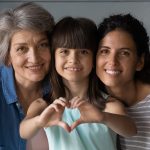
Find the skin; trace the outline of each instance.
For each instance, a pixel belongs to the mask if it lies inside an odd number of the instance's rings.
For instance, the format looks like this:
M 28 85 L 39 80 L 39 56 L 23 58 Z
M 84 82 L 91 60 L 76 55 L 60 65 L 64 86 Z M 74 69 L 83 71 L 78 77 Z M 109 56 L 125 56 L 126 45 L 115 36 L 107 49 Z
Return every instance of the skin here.
M 73 82 L 73 81 L 78 82 L 76 81 L 81 82 L 83 80 L 87 80 L 90 73 L 92 69 L 93 63 L 93 58 L 92 51 L 91 51 L 87 49 L 73 49 L 61 48 L 57 48 L 55 52 L 55 58 L 56 70 L 58 73 L 58 74 L 62 76 L 64 81 Z
M 18 98 L 19 96 L 19 101 L 21 104 L 25 113 L 26 113 L 28 107 L 32 101 L 42 96 L 41 82 L 47 74 L 49 70 L 50 60 L 51 58 L 49 44 L 48 39 L 45 33 L 36 32 L 31 30 L 20 30 L 16 32 L 13 34 L 10 45 L 9 63 L 13 66 L 15 78 L 17 92 Z
M 91 104 L 87 100 L 87 91 L 89 74 L 92 68 L 92 55 L 86 52 L 90 50 L 85 50 L 61 49 L 57 49 L 55 55 L 55 64 L 56 69 L 63 79 L 64 84 L 69 88 L 72 98 L 63 98 L 61 97 L 55 100 L 52 104 L 48 105 L 46 103 L 43 99 L 38 99 L 34 101 L 31 105 L 28 110 L 27 115 L 20 125 L 20 133 L 21 137 L 26 139 L 30 138 L 34 135 L 43 127 L 48 127 L 57 125 L 63 128 L 68 132 L 70 132 L 79 125 L 85 123 L 104 123 L 113 130 L 118 133 L 125 136 L 129 136 L 135 134 L 136 132 L 135 124 L 133 122 L 128 116 L 126 116 L 125 110 L 122 103 L 111 98 L 108 102 L 104 111 L 99 110 L 97 107 Z M 80 112 L 80 118 L 73 123 L 70 127 L 67 123 L 62 121 L 62 117 L 65 107 L 67 107 L 71 109 L 78 108 Z
M 98 77 L 103 81 L 106 86 L 113 87 L 117 85 L 120 86 L 124 86 L 126 83 L 126 88 L 129 84 L 133 84 L 133 80 L 135 71 L 138 70 L 142 69 L 141 64 L 139 64 L 137 55 L 136 54 L 136 48 L 132 38 L 129 34 L 123 31 L 111 31 L 113 32 L 109 32 L 102 40 L 99 46 L 99 49 L 97 55 L 97 64 L 96 68 Z
M 136 130 L 134 122 L 127 116 L 126 115 L 124 107 L 120 102 L 115 99 L 110 99 L 110 100 L 106 105 L 104 112 L 100 111 L 97 107 L 91 104 L 85 99 L 81 98 L 77 96 L 77 97 L 72 98 L 68 103 L 67 99 L 61 97 L 57 99 L 51 104 L 48 106 L 43 99 L 38 99 L 34 101 L 31 105 L 28 110 L 27 115 L 20 125 L 20 134 L 22 138 L 28 139 L 35 135 L 40 129 L 44 127 L 59 126 L 63 128 L 68 132 L 70 132 L 75 129 L 78 125 L 85 123 L 102 123 L 106 125 L 112 129 L 115 132 L 123 136 L 131 136 L 135 134 Z M 69 126 L 67 123 L 62 121 L 62 117 L 65 107 L 67 107 L 71 109 L 78 108 L 80 112 L 80 118 L 76 120 L 73 124 Z
M 48 72 L 49 68 L 50 56 L 50 52 L 48 40 L 45 34 L 32 31 L 24 30 L 22 30 L 15 33 L 12 38 L 10 48 L 10 52 L 9 61 L 11 65 L 12 63 L 15 73 L 15 77 L 17 81 L 18 82 L 22 84 L 29 84 L 37 82 L 42 80 Z
M 93 65 L 93 54 L 91 50 L 85 49 L 73 49 L 61 48 L 57 48 L 55 52 L 55 62 L 56 70 L 58 73 L 62 78 L 65 85 L 70 89 L 72 89 L 71 93 L 72 93 L 71 97 L 70 98 L 77 96 L 77 95 L 81 97 L 87 97 L 86 92 L 88 85 L 89 75 L 92 69 Z M 85 88 L 81 88 L 84 84 Z M 80 93 L 82 94 L 79 94 Z
M 112 31 L 105 35 L 105 36 L 100 42 L 96 60 L 96 71 L 98 76 L 103 83 L 104 83 L 109 94 L 124 102 L 126 105 L 130 106 L 135 104 L 146 97 L 150 91 L 150 86 L 140 82 L 141 81 L 135 81 L 134 76 L 136 71 L 140 71 L 143 68 L 144 64 L 144 60 L 143 56 L 139 58 L 137 55 L 136 47 L 131 35 L 128 33 L 122 30 L 117 29 L 117 30 Z

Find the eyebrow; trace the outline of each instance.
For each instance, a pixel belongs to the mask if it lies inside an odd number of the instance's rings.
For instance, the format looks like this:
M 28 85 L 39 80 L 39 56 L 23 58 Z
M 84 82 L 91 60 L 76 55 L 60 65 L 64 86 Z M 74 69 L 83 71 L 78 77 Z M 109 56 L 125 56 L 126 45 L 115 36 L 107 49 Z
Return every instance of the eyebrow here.
M 23 45 L 27 45 L 27 43 L 15 43 L 12 45 L 16 46 L 20 45 L 18 46 Z
M 119 48 L 119 50 L 125 50 L 123 49 L 131 51 L 131 49 L 127 47 L 122 47 L 124 48 Z M 99 46 L 99 48 L 103 48 L 112 49 L 110 47 L 106 46 Z
M 106 46 L 99 46 L 99 48 L 103 48 L 112 49 L 110 47 Z

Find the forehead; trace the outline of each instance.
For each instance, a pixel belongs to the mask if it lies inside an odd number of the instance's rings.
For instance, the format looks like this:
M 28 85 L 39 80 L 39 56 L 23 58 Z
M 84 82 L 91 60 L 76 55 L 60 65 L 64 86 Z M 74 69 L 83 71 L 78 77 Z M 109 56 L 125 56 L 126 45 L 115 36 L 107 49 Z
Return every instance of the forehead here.
M 125 48 L 136 49 L 136 46 L 134 41 L 132 37 L 128 32 L 121 30 L 114 30 L 116 31 L 112 31 L 106 34 L 104 38 L 101 40 L 99 45 L 100 47 L 103 46 L 107 46 L 111 48 Z
M 35 42 L 39 42 L 37 41 L 44 39 L 42 40 L 47 39 L 47 35 L 45 33 L 41 32 L 37 32 L 30 30 L 20 30 L 16 32 L 15 32 L 12 37 L 11 42 L 12 43 L 26 43 Z

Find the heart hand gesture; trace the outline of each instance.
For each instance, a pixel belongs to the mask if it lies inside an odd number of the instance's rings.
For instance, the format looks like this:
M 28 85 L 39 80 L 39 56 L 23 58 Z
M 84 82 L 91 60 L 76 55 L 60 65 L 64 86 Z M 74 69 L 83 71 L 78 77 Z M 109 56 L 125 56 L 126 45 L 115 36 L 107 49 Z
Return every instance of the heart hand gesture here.
M 65 107 L 68 107 L 69 105 L 69 103 L 63 98 L 59 98 L 57 99 L 44 110 L 40 115 L 38 119 L 38 124 L 42 127 L 54 126 L 56 125 L 60 126 L 66 130 L 66 131 L 70 132 L 71 130 L 70 126 L 65 122 L 62 121 L 62 117 Z
M 72 99 L 71 102 L 71 107 L 74 108 L 78 108 L 80 112 L 80 118 L 74 122 L 71 126 L 71 130 L 72 130 L 78 126 L 79 125 L 83 123 L 98 123 L 102 122 L 104 116 L 103 112 L 102 112 L 95 106 L 89 103 L 88 101 L 80 99 L 79 97 L 76 97 Z

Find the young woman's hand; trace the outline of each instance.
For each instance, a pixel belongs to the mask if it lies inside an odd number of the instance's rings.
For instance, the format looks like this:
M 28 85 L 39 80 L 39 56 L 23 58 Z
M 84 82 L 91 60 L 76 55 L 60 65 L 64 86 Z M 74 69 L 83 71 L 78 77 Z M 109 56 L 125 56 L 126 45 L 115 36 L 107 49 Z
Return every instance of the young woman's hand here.
M 37 122 L 40 127 L 44 127 L 53 126 L 57 125 L 62 127 L 63 128 L 67 131 L 70 132 L 70 128 L 71 129 L 69 125 L 65 122 L 62 121 L 62 117 L 65 107 L 68 107 L 69 105 L 69 103 L 63 98 L 61 97 L 57 99 L 51 104 L 38 116 L 38 120 Z
M 79 97 L 76 97 L 72 99 L 71 102 L 71 108 L 78 108 L 80 112 L 80 118 L 74 122 L 71 126 L 71 130 L 72 130 L 78 126 L 79 125 L 83 123 L 98 123 L 102 122 L 103 118 L 104 117 L 103 112 L 102 112 L 95 106 L 89 103 L 88 101 L 80 99 Z

